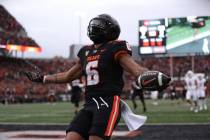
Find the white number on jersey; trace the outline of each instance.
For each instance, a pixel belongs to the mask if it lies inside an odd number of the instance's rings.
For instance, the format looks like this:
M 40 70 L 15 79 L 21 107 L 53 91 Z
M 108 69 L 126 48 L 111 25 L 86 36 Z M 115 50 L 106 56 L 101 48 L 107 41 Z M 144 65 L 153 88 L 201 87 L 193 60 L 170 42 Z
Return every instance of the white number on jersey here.
M 87 62 L 89 63 L 86 65 L 87 82 L 87 85 L 90 86 L 91 85 L 95 85 L 99 83 L 99 74 L 97 70 L 96 69 L 98 66 L 98 60 L 94 61 Z

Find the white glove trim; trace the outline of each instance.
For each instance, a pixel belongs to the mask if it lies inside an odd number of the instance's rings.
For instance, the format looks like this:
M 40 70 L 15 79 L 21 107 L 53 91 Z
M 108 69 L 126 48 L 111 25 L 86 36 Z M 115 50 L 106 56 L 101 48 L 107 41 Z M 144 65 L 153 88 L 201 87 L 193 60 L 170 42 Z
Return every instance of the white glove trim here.
M 158 72 L 158 82 L 159 86 L 162 86 L 163 85 L 162 76 L 163 74 L 160 72 Z
M 142 88 L 141 81 L 141 76 L 140 74 L 137 80 L 139 88 L 140 90 Z
M 43 79 L 43 83 L 47 82 L 46 81 L 46 76 L 47 78 L 46 74 Z

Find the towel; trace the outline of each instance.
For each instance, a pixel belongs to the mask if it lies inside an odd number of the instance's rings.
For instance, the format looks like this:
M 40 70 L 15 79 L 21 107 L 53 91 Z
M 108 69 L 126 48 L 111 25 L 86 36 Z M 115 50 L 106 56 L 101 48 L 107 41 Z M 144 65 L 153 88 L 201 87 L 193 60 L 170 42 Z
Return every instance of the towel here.
M 134 114 L 128 105 L 125 101 L 121 100 L 121 115 L 125 123 L 129 130 L 129 131 L 133 131 L 138 129 L 144 124 L 147 119 L 147 116 L 138 115 Z

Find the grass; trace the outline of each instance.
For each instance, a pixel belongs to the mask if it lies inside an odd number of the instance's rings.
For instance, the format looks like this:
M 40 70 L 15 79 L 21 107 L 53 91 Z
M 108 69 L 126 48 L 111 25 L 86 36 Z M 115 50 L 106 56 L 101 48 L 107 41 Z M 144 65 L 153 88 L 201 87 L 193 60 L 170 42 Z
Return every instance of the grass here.
M 62 102 L 60 103 L 51 104 L 47 103 L 25 104 L 5 105 L 0 105 L 0 123 L 65 123 L 63 124 L 69 123 L 72 119 L 74 115 L 74 109 L 72 104 L 67 102 Z M 146 100 L 146 101 L 148 112 L 143 115 L 149 116 L 148 117 L 147 123 L 209 123 L 210 121 L 210 110 L 200 112 L 196 113 L 189 111 L 189 108 L 187 104 L 181 101 L 161 100 L 159 100 L 159 104 L 158 106 L 154 106 L 151 101 L 152 100 Z M 136 114 L 142 114 L 142 110 L 141 105 L 139 100 L 138 102 L 139 106 L 135 111 Z M 208 100 L 208 108 L 210 109 L 210 100 Z M 132 107 L 132 105 L 131 101 L 127 101 L 130 106 Z

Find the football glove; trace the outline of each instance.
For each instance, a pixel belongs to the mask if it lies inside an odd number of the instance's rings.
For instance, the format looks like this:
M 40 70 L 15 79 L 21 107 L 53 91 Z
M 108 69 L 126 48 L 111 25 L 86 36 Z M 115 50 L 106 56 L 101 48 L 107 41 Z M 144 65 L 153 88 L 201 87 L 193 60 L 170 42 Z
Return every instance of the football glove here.
M 32 72 L 26 71 L 28 72 L 23 72 L 27 77 L 27 78 L 33 82 L 43 83 L 44 77 L 44 75 L 39 71 Z

